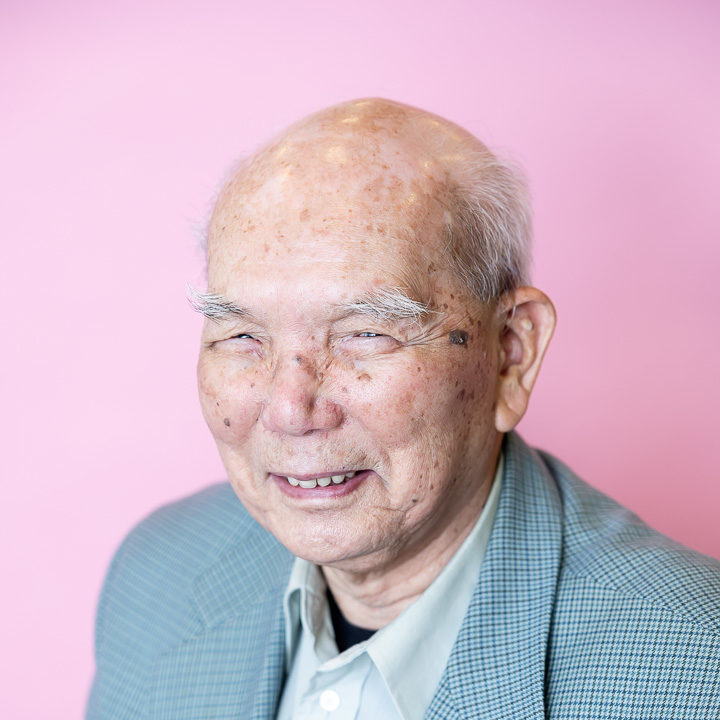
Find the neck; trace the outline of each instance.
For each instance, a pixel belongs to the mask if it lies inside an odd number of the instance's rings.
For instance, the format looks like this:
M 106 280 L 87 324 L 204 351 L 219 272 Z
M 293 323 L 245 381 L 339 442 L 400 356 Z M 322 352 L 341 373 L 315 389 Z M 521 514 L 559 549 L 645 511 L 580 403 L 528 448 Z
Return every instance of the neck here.
M 416 548 L 405 548 L 398 554 L 369 569 L 339 568 L 331 566 L 323 566 L 322 570 L 329 588 L 344 617 L 351 623 L 360 627 L 377 630 L 392 622 L 407 607 L 420 597 L 438 576 L 468 536 L 478 520 L 491 489 L 499 454 L 499 445 L 485 478 L 470 496 L 451 513 L 452 521 L 444 525 L 440 532 Z

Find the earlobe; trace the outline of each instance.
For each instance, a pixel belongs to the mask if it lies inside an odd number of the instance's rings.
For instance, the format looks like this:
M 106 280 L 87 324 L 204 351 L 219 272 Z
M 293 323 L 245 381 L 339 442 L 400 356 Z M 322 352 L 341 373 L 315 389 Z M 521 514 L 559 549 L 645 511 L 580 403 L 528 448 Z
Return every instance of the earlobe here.
M 555 310 L 549 298 L 538 289 L 530 287 L 522 287 L 505 294 L 499 304 L 500 357 L 495 412 L 495 424 L 498 432 L 508 432 L 514 428 L 523 416 L 527 408 L 530 395 L 555 326 L 556 317 Z

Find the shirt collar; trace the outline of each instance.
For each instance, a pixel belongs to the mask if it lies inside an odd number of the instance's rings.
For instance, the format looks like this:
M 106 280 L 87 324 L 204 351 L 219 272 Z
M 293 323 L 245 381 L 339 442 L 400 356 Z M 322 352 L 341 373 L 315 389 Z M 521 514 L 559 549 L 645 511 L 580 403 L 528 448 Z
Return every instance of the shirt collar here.
M 330 621 L 326 595 L 326 583 L 319 566 L 296 556 L 284 596 L 286 656 L 286 664 L 288 671 L 299 640 L 300 633 L 303 629 L 316 639 L 322 635 L 323 624 Z

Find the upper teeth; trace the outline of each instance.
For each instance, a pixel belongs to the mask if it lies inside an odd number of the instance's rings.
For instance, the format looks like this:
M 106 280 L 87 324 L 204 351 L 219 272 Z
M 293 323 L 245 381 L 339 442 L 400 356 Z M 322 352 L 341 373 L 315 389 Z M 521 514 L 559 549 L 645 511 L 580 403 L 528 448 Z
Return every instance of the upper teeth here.
M 347 478 L 353 477 L 356 473 L 355 471 L 347 473 L 331 476 L 325 476 L 307 480 L 299 480 L 293 477 L 288 476 L 287 481 L 294 486 L 299 486 L 306 489 L 314 488 L 319 485 L 323 487 L 329 486 L 331 482 L 335 484 L 340 484 Z

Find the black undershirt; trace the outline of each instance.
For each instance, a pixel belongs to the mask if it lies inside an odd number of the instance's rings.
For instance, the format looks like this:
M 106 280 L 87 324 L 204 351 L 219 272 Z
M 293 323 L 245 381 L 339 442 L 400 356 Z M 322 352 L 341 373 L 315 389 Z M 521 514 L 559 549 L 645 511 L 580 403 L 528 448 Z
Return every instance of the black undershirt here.
M 348 648 L 358 643 L 368 639 L 377 631 L 360 627 L 352 624 L 347 621 L 340 610 L 332 594 L 328 588 L 327 595 L 332 623 L 334 630 L 336 642 L 339 652 L 342 652 Z

